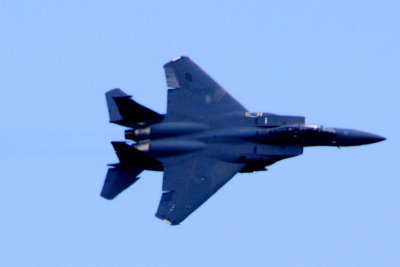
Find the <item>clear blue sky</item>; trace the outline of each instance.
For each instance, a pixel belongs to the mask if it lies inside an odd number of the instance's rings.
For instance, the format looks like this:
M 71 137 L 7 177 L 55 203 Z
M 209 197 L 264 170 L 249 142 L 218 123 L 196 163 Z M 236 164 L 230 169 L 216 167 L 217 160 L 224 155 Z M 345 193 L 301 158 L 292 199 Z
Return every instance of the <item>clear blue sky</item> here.
M 0 3 L 0 78 L 1 84 L 0 113 L 1 176 L 0 213 L 0 265 L 9 266 L 400 266 L 400 162 L 399 158 L 400 66 L 400 1 L 70 1 L 5 1 Z M 162 113 L 166 107 L 166 86 L 162 65 L 178 55 L 188 55 L 250 110 L 307 116 L 307 123 L 359 129 L 386 136 L 389 140 L 373 145 L 350 148 L 308 148 L 302 156 L 277 163 L 266 172 L 238 175 L 180 226 L 172 227 L 154 217 L 161 193 L 162 173 L 144 172 L 141 180 L 114 201 L 105 201 L 99 195 L 108 164 L 117 161 L 109 141 L 123 139 L 123 128 L 109 124 L 104 95 L 107 90 L 118 87 L 133 95 L 136 100 Z

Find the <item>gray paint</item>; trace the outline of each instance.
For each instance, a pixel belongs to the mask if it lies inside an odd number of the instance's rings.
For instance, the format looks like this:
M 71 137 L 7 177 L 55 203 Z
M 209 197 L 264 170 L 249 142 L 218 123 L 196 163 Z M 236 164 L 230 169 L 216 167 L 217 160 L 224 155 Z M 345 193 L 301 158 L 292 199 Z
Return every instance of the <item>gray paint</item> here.
M 265 171 L 266 167 L 280 160 L 301 155 L 305 146 L 351 146 L 369 144 L 385 140 L 382 136 L 356 130 L 306 125 L 304 116 L 283 116 L 271 113 L 259 113 L 249 112 L 188 57 L 180 57 L 164 65 L 168 89 L 167 114 L 161 115 L 133 101 L 130 96 L 118 89 L 114 89 L 106 93 L 107 103 L 111 122 L 131 128 L 125 131 L 125 138 L 135 141 L 132 145 L 122 142 L 112 142 L 120 162 L 111 165 L 101 195 L 108 199 L 112 199 L 136 181 L 136 177 L 142 170 L 164 171 L 161 201 L 156 216 L 173 225 L 179 224 L 218 190 L 238 172 Z

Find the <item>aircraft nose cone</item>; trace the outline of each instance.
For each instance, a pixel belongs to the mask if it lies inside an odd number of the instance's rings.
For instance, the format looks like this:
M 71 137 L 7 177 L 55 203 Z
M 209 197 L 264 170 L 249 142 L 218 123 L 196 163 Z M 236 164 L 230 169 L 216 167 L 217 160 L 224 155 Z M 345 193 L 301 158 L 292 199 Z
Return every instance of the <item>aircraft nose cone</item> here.
M 386 140 L 387 139 L 383 137 L 375 134 L 365 132 L 357 131 L 356 136 L 354 137 L 364 144 L 370 144 Z
M 378 135 L 362 131 L 354 130 L 342 130 L 339 135 L 340 136 L 339 138 L 342 143 L 346 146 L 359 145 L 370 144 L 375 143 L 386 140 L 386 138 Z

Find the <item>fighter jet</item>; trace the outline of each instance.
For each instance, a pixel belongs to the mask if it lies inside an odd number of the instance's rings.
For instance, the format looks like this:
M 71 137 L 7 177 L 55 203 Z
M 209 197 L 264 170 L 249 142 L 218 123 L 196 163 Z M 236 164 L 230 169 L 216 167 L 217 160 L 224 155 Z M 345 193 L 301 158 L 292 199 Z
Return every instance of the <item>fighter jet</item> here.
M 125 131 L 125 141 L 111 142 L 120 162 L 110 165 L 101 194 L 105 199 L 112 199 L 138 180 L 138 175 L 144 170 L 163 171 L 162 194 L 156 216 L 173 226 L 179 224 L 206 201 L 236 174 L 260 171 L 265 171 L 266 167 L 284 159 L 301 155 L 305 146 L 356 146 L 374 143 L 386 140 L 382 136 L 358 130 L 334 128 L 305 124 L 305 116 L 285 116 L 263 112 L 250 112 L 237 101 L 188 57 L 182 56 L 167 63 L 164 67 L 168 88 L 167 114 L 160 114 L 136 102 L 128 95 L 119 89 L 110 90 L 106 94 L 110 122 L 127 127 Z

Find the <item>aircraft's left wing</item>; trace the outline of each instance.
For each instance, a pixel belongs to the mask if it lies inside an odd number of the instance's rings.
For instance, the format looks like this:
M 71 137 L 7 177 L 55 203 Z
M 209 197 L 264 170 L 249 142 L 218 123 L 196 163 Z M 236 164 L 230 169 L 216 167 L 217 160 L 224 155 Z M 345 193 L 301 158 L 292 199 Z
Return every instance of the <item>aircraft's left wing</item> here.
M 161 219 L 170 224 L 175 225 L 180 223 L 208 199 L 236 174 L 243 168 L 243 164 L 223 162 L 217 159 L 211 158 L 201 155 L 192 155 L 181 156 L 164 163 L 165 165 L 163 183 L 163 193 L 156 216 Z

